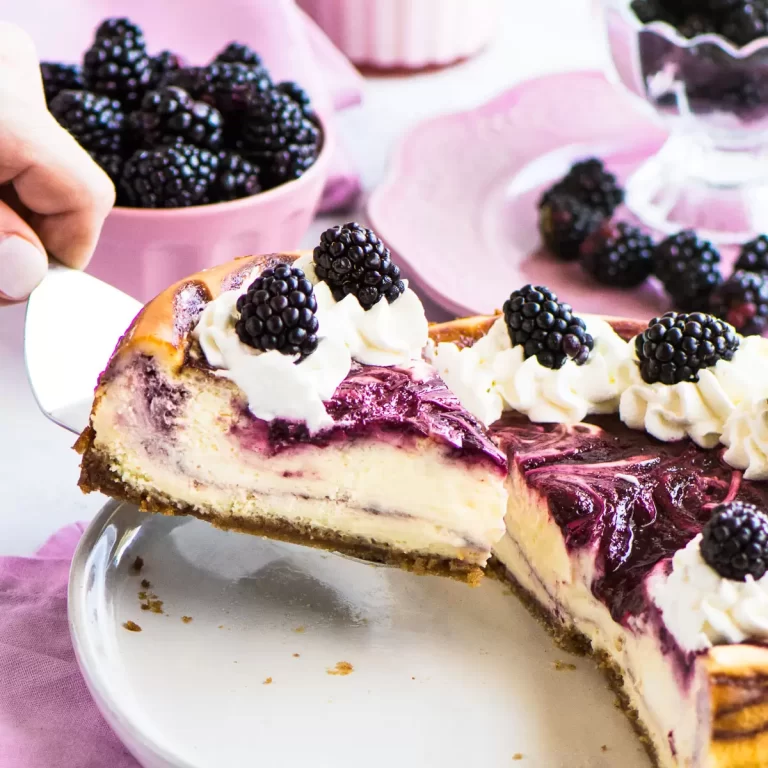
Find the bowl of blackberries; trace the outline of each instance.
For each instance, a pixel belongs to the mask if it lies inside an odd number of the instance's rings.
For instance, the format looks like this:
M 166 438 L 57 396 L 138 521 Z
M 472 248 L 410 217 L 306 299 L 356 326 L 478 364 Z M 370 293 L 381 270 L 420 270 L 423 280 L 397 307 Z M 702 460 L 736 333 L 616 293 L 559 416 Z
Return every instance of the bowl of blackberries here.
M 753 204 L 768 187 L 765 159 L 768 154 L 768 0 L 602 0 L 605 13 L 608 43 L 619 81 L 647 104 L 670 129 L 670 142 L 638 178 L 627 183 L 628 206 L 651 225 L 670 232 L 682 225 L 704 226 L 708 210 L 721 202 L 713 190 L 729 190 L 734 193 L 726 204 L 735 208 L 729 222 L 717 225 L 709 235 L 721 242 L 737 242 L 768 227 L 768 213 L 753 212 Z
M 297 248 L 313 217 L 327 176 L 331 146 L 328 125 L 314 110 L 309 96 L 297 82 L 274 82 L 260 54 L 242 42 L 226 42 L 211 62 L 193 65 L 174 51 L 151 52 L 140 27 L 126 18 L 108 18 L 99 25 L 81 63 L 41 62 L 41 73 L 49 110 L 112 179 L 116 189 L 116 207 L 107 219 L 90 272 L 144 301 L 170 283 L 192 272 L 244 254 Z

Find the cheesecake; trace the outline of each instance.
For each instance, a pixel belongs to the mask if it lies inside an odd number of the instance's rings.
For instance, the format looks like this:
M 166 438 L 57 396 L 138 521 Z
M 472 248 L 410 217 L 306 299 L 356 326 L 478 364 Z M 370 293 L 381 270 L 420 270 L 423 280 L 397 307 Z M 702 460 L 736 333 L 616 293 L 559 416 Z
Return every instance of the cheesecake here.
M 428 329 L 423 307 L 376 236 L 356 224 L 330 229 L 313 253 L 288 253 L 244 258 L 198 273 L 173 285 L 144 307 L 118 344 L 99 381 L 88 425 L 76 445 L 82 455 L 80 487 L 131 502 L 148 512 L 199 517 L 218 527 L 332 550 L 367 560 L 476 581 L 504 530 L 507 464 L 504 454 L 422 356 Z
M 506 582 L 565 649 L 596 656 L 655 763 L 664 768 L 742 768 L 768 765 L 768 557 L 768 485 L 764 451 L 767 447 L 765 339 L 740 338 L 720 322 L 706 316 L 655 318 L 648 324 L 609 318 L 583 318 L 594 345 L 580 371 L 571 359 L 556 367 L 541 364 L 518 334 L 520 301 L 501 315 L 463 319 L 431 327 L 428 358 L 468 407 L 485 420 L 495 443 L 503 449 L 509 461 L 508 500 L 504 537 L 494 545 L 490 569 Z M 713 339 L 714 357 L 659 355 L 680 362 L 678 367 L 659 367 L 654 345 L 668 333 L 674 347 L 693 348 L 672 327 Z

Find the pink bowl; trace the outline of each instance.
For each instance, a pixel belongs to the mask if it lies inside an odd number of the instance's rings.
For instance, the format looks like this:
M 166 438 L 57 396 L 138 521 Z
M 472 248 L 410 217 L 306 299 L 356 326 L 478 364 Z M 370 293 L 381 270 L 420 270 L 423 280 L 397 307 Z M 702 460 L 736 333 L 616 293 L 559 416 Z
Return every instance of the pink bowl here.
M 357 65 L 381 70 L 415 70 L 448 65 L 474 55 L 492 40 L 497 29 L 503 0 L 298 0 L 299 5 L 313 18 L 338 48 Z
M 148 301 L 172 283 L 202 269 L 222 263 L 241 255 L 293 250 L 298 247 L 313 218 L 327 178 L 334 147 L 334 137 L 328 127 L 331 121 L 324 121 L 324 144 L 315 164 L 299 179 L 251 197 L 230 202 L 179 209 L 148 210 L 133 208 L 115 208 L 105 222 L 96 252 L 87 271 L 143 302 Z

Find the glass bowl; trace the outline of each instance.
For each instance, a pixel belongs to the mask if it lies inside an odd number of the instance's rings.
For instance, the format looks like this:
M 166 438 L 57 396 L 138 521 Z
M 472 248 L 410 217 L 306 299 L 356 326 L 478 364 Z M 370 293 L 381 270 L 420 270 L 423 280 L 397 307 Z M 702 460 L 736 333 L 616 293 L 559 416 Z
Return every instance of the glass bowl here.
M 626 183 L 626 202 L 631 211 L 647 225 L 666 234 L 693 227 L 702 235 L 719 243 L 741 242 L 768 229 L 768 37 L 760 38 L 740 48 L 719 34 L 707 33 L 687 37 L 667 22 L 655 21 L 645 24 L 635 15 L 628 0 L 602 0 L 609 49 L 619 81 L 642 101 L 669 128 L 669 139 L 659 152 L 639 167 Z

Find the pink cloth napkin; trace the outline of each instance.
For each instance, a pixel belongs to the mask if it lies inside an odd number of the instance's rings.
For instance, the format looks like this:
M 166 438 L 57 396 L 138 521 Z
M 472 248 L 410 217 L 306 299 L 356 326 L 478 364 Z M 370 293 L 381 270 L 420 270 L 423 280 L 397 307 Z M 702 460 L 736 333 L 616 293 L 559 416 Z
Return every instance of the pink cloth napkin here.
M 67 625 L 67 581 L 70 561 L 85 526 L 79 523 L 63 529 L 49 539 L 34 557 L 0 557 L 0 767 L 9 768 L 138 768 L 138 764 L 111 730 L 97 710 L 78 668 Z
M 71 558 L 84 529 L 84 524 L 76 524 L 63 529 L 50 538 L 34 557 L 0 557 L 0 767 L 10 768 L 137 768 L 138 764 L 113 733 L 98 711 L 87 689 L 76 662 L 68 628 L 67 607 L 67 583 Z
M 151 54 L 167 48 L 180 52 L 191 65 L 205 63 L 230 40 L 245 42 L 258 50 L 276 81 L 295 80 L 308 91 L 317 110 L 326 117 L 333 112 L 361 102 L 364 81 L 357 71 L 309 17 L 298 8 L 293 0 L 161 0 L 69 0 L 55 3 L 50 0 L 0 0 L 0 19 L 20 24 L 32 36 L 42 60 L 79 61 L 90 44 L 94 29 L 104 17 L 128 15 L 143 28 Z M 319 210 L 326 213 L 352 206 L 360 191 L 360 180 L 341 144 L 337 141 L 337 152 Z

